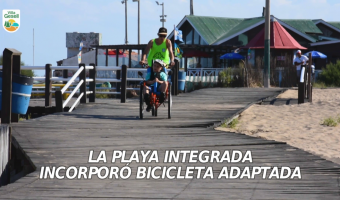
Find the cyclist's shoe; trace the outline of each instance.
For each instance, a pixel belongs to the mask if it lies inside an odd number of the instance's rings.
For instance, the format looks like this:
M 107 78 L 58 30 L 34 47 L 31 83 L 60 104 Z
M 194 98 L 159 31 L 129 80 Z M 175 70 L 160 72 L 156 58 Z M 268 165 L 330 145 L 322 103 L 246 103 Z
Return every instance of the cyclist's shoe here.
M 162 103 L 165 101 L 165 97 L 166 97 L 165 93 L 161 92 L 159 99 L 159 102 Z
M 147 112 L 150 112 L 152 108 L 151 104 L 150 106 L 149 104 L 146 109 Z
M 148 104 L 149 106 L 150 101 L 150 97 L 149 94 L 145 94 L 144 96 L 144 100 L 147 106 Z

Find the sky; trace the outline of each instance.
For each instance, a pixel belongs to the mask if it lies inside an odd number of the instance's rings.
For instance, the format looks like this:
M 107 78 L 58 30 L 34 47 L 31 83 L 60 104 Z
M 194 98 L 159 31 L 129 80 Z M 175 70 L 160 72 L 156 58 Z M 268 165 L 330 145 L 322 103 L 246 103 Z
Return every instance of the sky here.
M 9 48 L 15 48 L 22 53 L 22 59 L 28 67 L 33 65 L 33 28 L 35 33 L 34 41 L 34 66 L 43 66 L 48 63 L 56 67 L 56 61 L 67 58 L 66 37 L 66 32 L 76 32 L 85 33 L 94 32 L 102 34 L 102 45 L 124 44 L 125 40 L 125 4 L 120 3 L 123 0 L 0 0 L 0 6 L 1 14 L 3 9 L 19 9 L 21 13 L 21 22 L 19 30 L 14 33 L 8 33 L 2 27 L 0 31 L 0 49 Z M 340 17 L 336 14 L 340 9 L 340 0 L 271 0 L 271 14 L 282 19 L 323 19 L 327 21 L 340 21 Z M 265 0 L 194 0 L 194 15 L 239 18 L 248 18 L 261 16 L 263 8 L 265 5 Z M 158 29 L 163 25 L 160 21 L 160 15 L 162 15 L 162 6 L 157 5 L 154 0 L 140 0 L 141 44 L 145 44 L 151 39 L 157 37 Z M 182 20 L 184 16 L 190 14 L 190 0 L 159 0 L 160 3 L 164 2 L 164 14 L 167 15 L 165 26 L 170 33 L 174 26 Z M 127 1 L 128 9 L 128 40 L 129 44 L 138 44 L 137 36 L 138 3 L 129 0 Z M 35 71 L 39 75 L 44 75 L 44 71 Z

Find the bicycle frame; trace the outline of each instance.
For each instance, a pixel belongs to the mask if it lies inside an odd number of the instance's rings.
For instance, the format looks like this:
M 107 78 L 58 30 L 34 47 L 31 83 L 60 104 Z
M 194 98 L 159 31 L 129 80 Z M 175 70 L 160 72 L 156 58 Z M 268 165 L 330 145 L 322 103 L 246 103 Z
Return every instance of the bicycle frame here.
M 159 100 L 159 98 L 156 93 L 157 91 L 157 83 L 155 83 L 155 85 L 153 87 L 154 91 L 151 91 L 150 89 L 150 101 L 151 105 L 154 105 L 156 110 L 157 109 L 161 106 L 161 104 Z M 169 91 L 167 87 L 165 94 L 167 95 L 165 95 L 165 99 L 167 99 L 169 94 Z M 143 82 L 144 87 L 148 86 L 146 85 L 146 81 Z M 171 82 L 167 81 L 168 83 L 168 88 L 170 84 L 170 83 Z

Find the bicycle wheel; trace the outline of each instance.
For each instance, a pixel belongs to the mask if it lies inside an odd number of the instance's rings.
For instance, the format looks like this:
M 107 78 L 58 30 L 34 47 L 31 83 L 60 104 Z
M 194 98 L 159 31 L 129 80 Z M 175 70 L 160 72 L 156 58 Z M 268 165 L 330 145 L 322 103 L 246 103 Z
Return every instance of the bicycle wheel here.
M 168 93 L 168 119 L 171 119 L 171 114 L 172 102 L 171 87 L 170 85 L 168 89 L 169 90 Z
M 139 101 L 140 99 L 140 104 L 139 115 L 140 119 L 143 119 L 144 105 L 144 99 L 143 90 L 143 86 L 141 83 L 140 90 L 140 97 Z

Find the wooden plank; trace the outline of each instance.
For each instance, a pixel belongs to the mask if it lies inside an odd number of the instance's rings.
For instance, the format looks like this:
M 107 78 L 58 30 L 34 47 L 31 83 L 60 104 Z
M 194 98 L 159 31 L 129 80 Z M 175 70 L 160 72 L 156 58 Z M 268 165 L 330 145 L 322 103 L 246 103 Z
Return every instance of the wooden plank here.
M 279 94 L 281 90 L 260 88 L 256 89 L 244 88 L 212 88 L 186 93 L 173 98 L 173 118 L 168 121 L 166 108 L 160 107 L 157 119 L 146 113 L 145 120 L 138 120 L 138 99 L 127 99 L 125 104 L 121 104 L 118 99 L 96 99 L 96 104 L 81 104 L 75 112 L 54 114 L 14 124 L 14 135 L 21 146 L 37 167 L 37 170 L 7 187 L 0 188 L 0 198 L 13 199 L 65 199 L 69 198 L 90 199 L 108 198 L 125 199 L 167 199 L 171 198 L 176 199 L 338 199 L 338 189 L 339 165 L 285 144 L 273 141 L 264 140 L 240 134 L 217 131 L 210 126 L 231 116 L 249 104 L 265 97 Z M 38 179 L 41 166 L 124 166 L 124 163 L 110 164 L 112 150 L 127 150 L 127 156 L 130 156 L 133 150 L 157 150 L 161 159 L 164 155 L 166 150 L 215 150 L 223 151 L 228 150 L 252 151 L 253 163 L 239 163 L 235 164 L 217 163 L 200 163 L 199 166 L 213 166 L 215 177 L 223 166 L 251 167 L 258 166 L 300 166 L 303 179 L 293 180 L 231 179 L 156 180 L 150 179 L 137 180 L 133 178 L 126 180 L 101 180 L 97 178 L 76 180 Z M 87 163 L 90 149 L 94 150 L 96 156 L 100 150 L 106 150 L 108 163 L 91 164 Z M 134 174 L 137 166 L 193 166 L 198 164 L 188 162 L 187 158 L 185 163 L 130 163 Z

